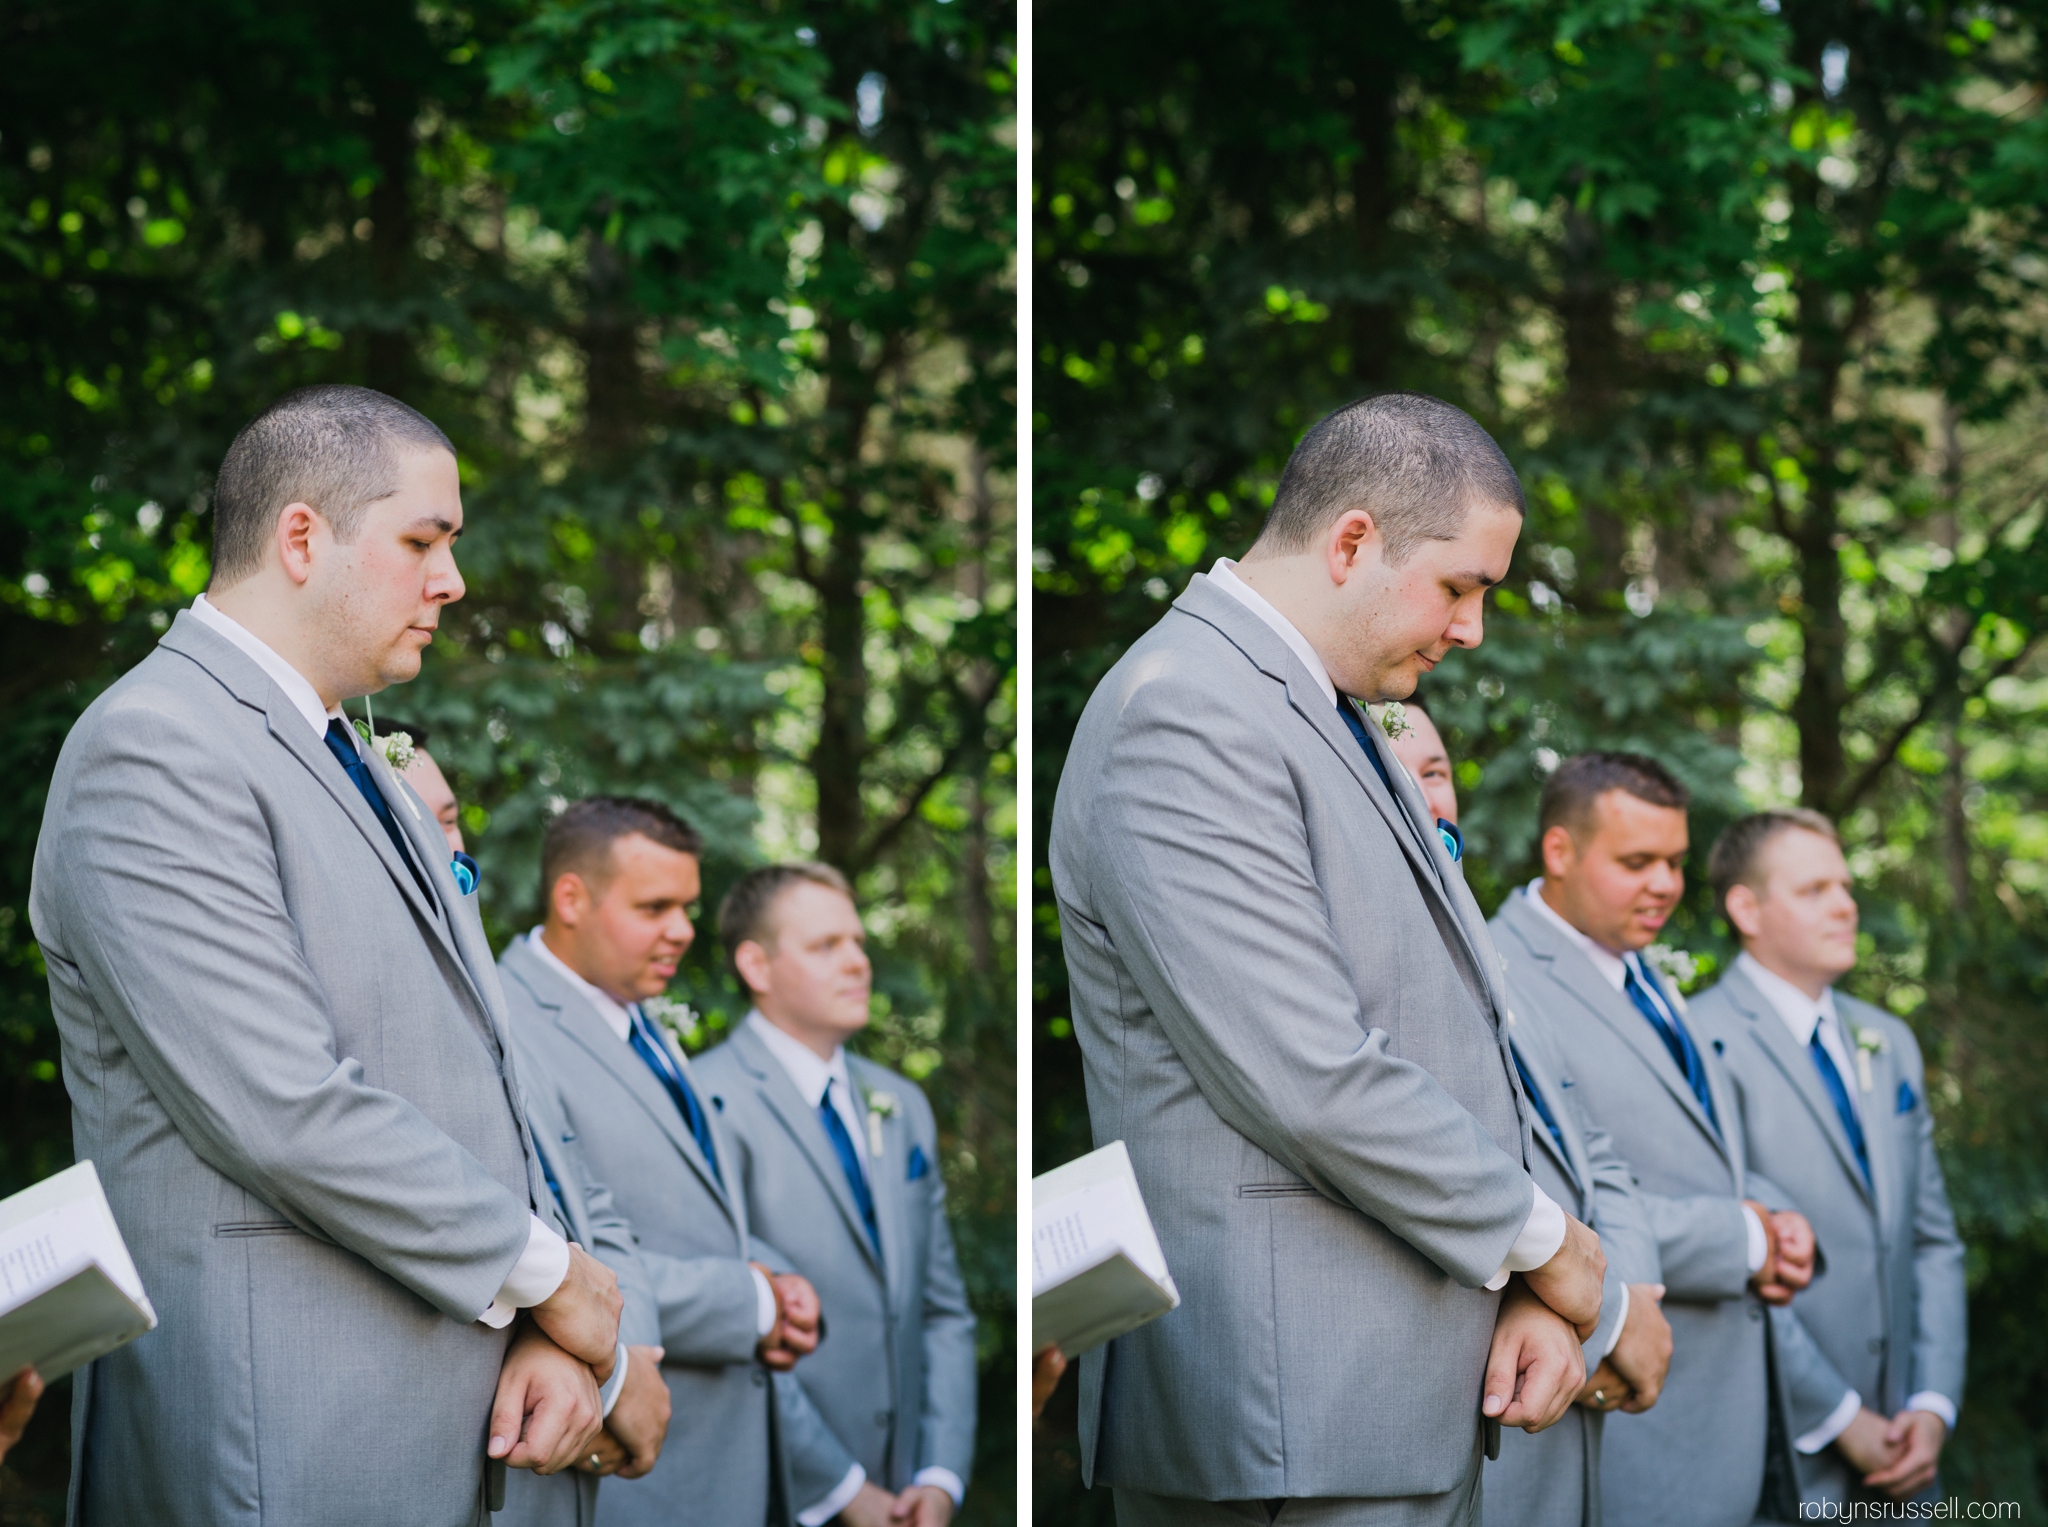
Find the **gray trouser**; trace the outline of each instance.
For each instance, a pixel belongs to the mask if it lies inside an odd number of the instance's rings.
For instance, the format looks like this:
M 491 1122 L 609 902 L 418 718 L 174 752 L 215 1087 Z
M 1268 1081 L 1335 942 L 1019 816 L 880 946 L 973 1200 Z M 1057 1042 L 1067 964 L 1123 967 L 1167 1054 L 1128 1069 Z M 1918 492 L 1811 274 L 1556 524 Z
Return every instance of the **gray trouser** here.
M 1438 1495 L 1385 1498 L 1294 1498 L 1266 1501 L 1203 1501 L 1119 1488 L 1113 1490 L 1118 1527 L 1317 1527 L 1480 1527 L 1480 1471 L 1476 1466 L 1458 1488 Z

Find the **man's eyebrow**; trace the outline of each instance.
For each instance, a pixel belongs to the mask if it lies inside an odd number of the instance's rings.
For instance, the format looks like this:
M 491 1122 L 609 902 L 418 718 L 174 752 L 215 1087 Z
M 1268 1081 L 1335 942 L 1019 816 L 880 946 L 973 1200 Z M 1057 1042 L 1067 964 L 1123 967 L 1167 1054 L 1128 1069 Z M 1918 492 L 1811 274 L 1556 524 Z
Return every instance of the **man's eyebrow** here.
M 1491 587 L 1499 585 L 1503 579 L 1482 571 L 1464 571 L 1447 575 L 1450 582 L 1476 585 L 1482 587 Z
M 443 517 L 435 516 L 422 516 L 409 524 L 405 529 L 409 532 L 430 528 L 440 534 L 452 533 L 457 535 L 461 534 L 461 527 Z

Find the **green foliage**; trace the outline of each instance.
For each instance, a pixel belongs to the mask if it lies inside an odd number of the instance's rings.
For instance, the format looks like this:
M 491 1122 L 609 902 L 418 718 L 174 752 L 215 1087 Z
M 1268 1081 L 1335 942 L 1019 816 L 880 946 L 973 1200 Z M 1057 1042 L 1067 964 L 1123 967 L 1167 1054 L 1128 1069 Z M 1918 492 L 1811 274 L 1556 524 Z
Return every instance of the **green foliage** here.
M 538 838 L 560 803 L 597 789 L 659 795 L 706 831 L 706 925 L 677 982 L 714 1042 L 744 1010 L 721 963 L 708 911 L 742 868 L 765 857 L 824 856 L 857 878 L 878 969 L 869 1053 L 923 1083 L 936 1105 L 957 1236 L 983 1332 L 983 1456 L 963 1521 L 1014 1518 L 1014 667 L 1014 10 L 1000 0 L 865 0 L 831 9 L 763 0 L 497 0 L 456 12 L 383 0 L 277 8 L 217 0 L 170 8 L 88 0 L 12 7 L 0 20 L 0 219 L 0 736 L 0 1089 L 0 1192 L 65 1164 L 70 1137 L 42 973 L 25 919 L 29 867 L 47 778 L 67 727 L 90 699 L 143 654 L 208 578 L 210 474 L 241 423 L 286 387 L 317 381 L 361 382 L 407 398 L 457 442 L 468 522 L 459 557 L 468 583 L 414 684 L 376 698 L 377 723 L 423 726 L 460 797 L 494 942 L 538 916 Z M 0 1522 L 55 1510 L 65 1470 L 62 1396 L 55 1396 L 0 1493 Z
M 2048 970 L 2048 803 L 2042 634 L 2041 283 L 2048 270 L 2040 7 L 1458 0 L 1398 8 L 1212 3 L 1174 16 L 1055 2 L 1037 10 L 1035 553 L 1037 860 L 1068 734 L 1096 681 L 1199 568 L 1250 545 L 1292 442 L 1325 409 L 1394 386 L 1457 400 L 1497 433 L 1523 475 L 1531 513 L 1483 647 L 1448 659 L 1420 692 L 1458 757 L 1470 879 L 1485 906 L 1534 873 L 1535 800 L 1549 759 L 1589 745 L 1638 747 L 1667 759 L 1695 790 L 1694 861 L 1734 811 L 1798 799 L 1843 822 L 1865 914 L 1856 991 L 1909 1018 L 1927 1052 L 1940 1141 L 1972 1253 L 1973 1362 L 1968 1401 L 1943 1476 L 1957 1494 L 2040 1505 L 2048 1490 L 2039 1289 L 2048 1272 L 2041 1123 L 2048 1062 L 2035 1033 Z M 1087 1146 L 1086 1117 L 1051 895 L 1041 872 L 1032 909 L 1039 1171 Z M 1078 1492 L 1069 1390 L 1040 1435 L 1040 1517 L 1093 1521 L 1106 1503 Z M 1711 971 L 1733 948 L 1697 883 L 1671 930 Z

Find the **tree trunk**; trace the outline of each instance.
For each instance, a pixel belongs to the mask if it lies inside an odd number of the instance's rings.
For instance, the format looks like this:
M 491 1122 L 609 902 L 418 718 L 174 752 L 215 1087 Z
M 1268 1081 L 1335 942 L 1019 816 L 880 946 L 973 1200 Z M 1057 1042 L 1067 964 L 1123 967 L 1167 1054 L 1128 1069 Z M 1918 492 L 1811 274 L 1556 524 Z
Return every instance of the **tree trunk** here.
M 367 337 L 365 377 L 368 387 L 403 400 L 412 377 L 411 327 L 397 310 L 405 295 L 407 270 L 415 234 L 411 196 L 414 165 L 414 124 L 419 108 L 416 93 L 400 81 L 387 81 L 377 96 L 371 128 L 372 153 L 378 174 L 369 199 L 372 291 L 379 309 L 371 318 Z

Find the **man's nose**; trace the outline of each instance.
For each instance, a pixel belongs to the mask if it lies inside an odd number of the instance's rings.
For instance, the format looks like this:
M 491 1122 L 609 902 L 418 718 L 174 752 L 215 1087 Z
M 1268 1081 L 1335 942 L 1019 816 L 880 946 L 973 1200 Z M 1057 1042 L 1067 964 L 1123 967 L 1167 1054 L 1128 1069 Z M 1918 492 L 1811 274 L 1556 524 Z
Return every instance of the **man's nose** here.
M 1460 601 L 1454 609 L 1453 619 L 1444 634 L 1446 641 L 1455 646 L 1468 649 L 1477 647 L 1483 640 L 1483 590 Z
M 428 580 L 427 598 L 437 602 L 457 602 L 466 595 L 466 587 L 451 548 L 440 554 Z

